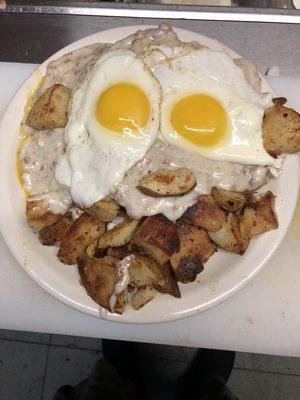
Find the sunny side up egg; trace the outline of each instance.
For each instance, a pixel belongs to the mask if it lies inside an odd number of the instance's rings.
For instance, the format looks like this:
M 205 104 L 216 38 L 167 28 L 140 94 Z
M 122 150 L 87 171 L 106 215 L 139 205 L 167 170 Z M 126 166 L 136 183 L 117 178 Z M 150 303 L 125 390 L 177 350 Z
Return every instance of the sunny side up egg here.
M 161 90 L 157 81 L 141 60 L 136 57 L 135 53 L 127 50 L 112 50 L 101 56 L 85 81 L 75 92 L 73 96 L 69 116 L 69 121 L 65 129 L 66 152 L 59 160 L 56 168 L 55 175 L 58 182 L 70 188 L 72 198 L 75 203 L 83 207 L 87 207 L 99 200 L 114 192 L 116 187 L 123 179 L 126 172 L 145 155 L 157 136 L 159 128 L 159 110 Z
M 228 54 L 204 48 L 199 50 L 195 50 L 181 56 L 167 59 L 164 63 L 160 63 L 153 72 L 161 84 L 162 90 L 161 119 L 161 136 L 168 143 L 198 154 L 203 157 L 211 159 L 251 165 L 257 165 L 280 166 L 281 160 L 274 159 L 264 150 L 262 135 L 262 122 L 265 109 L 271 105 L 271 95 L 258 93 L 251 87 L 242 71 Z

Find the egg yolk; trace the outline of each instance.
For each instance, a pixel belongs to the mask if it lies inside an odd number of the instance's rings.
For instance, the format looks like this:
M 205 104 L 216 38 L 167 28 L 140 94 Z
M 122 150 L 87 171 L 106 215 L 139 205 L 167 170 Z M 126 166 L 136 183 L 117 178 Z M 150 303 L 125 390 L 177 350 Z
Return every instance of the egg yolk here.
M 173 108 L 171 114 L 171 122 L 177 133 L 185 139 L 199 146 L 207 147 L 216 145 L 219 142 L 224 138 L 226 132 L 227 118 L 226 112 L 222 105 L 214 98 L 203 94 L 196 94 L 185 97 L 177 102 Z
M 96 115 L 99 122 L 108 129 L 122 133 L 139 132 L 146 126 L 150 116 L 150 106 L 149 101 L 146 95 L 138 86 L 128 83 L 118 83 L 105 90 L 99 97 L 96 108 Z

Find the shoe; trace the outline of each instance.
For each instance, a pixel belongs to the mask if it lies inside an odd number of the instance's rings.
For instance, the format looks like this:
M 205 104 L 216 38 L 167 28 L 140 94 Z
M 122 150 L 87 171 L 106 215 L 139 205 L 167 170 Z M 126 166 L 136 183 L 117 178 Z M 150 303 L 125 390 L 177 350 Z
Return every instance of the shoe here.
M 228 399 L 231 397 L 222 397 L 223 395 L 224 389 L 229 378 L 234 364 L 235 352 L 218 350 L 201 349 L 197 353 L 193 361 L 187 371 L 176 381 L 176 400 L 183 399 L 187 397 L 191 400 L 194 399 Z M 217 397 L 219 392 L 221 397 Z
M 75 400 L 74 396 L 73 387 L 69 385 L 64 385 L 60 387 L 55 394 L 53 400 Z

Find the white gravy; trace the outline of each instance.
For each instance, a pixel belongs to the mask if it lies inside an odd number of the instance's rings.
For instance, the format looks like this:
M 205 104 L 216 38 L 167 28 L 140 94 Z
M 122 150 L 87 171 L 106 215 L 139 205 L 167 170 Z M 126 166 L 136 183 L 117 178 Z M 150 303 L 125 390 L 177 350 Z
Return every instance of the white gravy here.
M 59 129 L 40 131 L 34 129 L 27 126 L 23 123 L 23 130 L 22 135 L 28 135 L 19 154 L 20 160 L 22 164 L 22 178 L 24 187 L 31 196 L 40 196 L 45 208 L 55 213 L 59 209 L 65 212 L 66 210 L 61 205 L 70 203 L 70 193 L 58 183 L 55 178 L 55 170 L 58 157 L 65 152 L 64 129 Z M 34 100 L 38 98 L 46 89 L 57 83 L 63 84 L 73 90 L 82 82 L 106 46 L 105 44 L 93 44 L 63 56 L 49 64 L 46 75 L 34 96 Z
M 134 166 L 127 174 L 114 196 L 115 200 L 121 205 L 126 208 L 128 214 L 133 218 L 139 219 L 143 216 L 154 215 L 158 213 L 162 213 L 171 220 L 177 220 L 189 206 L 196 202 L 197 198 L 200 194 L 206 194 L 210 193 L 213 186 L 218 186 L 226 190 L 242 191 L 255 189 L 259 187 L 264 181 L 267 169 L 262 167 L 247 166 L 225 162 L 209 160 L 181 149 L 179 150 L 175 147 L 167 145 L 160 141 L 156 141 L 143 160 Z M 141 178 L 149 173 L 156 171 L 163 168 L 168 169 L 175 169 L 180 167 L 187 167 L 192 170 L 196 178 L 197 184 L 195 188 L 187 194 L 179 197 L 151 197 L 144 194 L 136 188 Z
M 241 191 L 248 189 L 254 189 L 262 183 L 266 172 L 266 168 L 245 166 L 223 162 L 212 161 L 163 144 L 158 140 L 143 160 L 130 170 L 115 194 L 115 199 L 126 208 L 128 213 L 134 218 L 161 213 L 174 220 L 181 216 L 187 207 L 194 203 L 198 195 L 202 193 L 209 193 L 212 186 L 218 185 L 223 188 Z M 149 55 L 157 45 L 165 45 L 174 47 L 179 52 L 201 47 L 198 42 L 184 43 L 180 41 L 174 31 L 166 25 L 162 25 L 158 28 L 140 31 L 114 44 L 94 44 L 80 49 L 65 55 L 50 63 L 46 75 L 34 96 L 34 100 L 48 88 L 56 83 L 64 84 L 74 91 L 87 78 L 96 61 L 102 53 L 112 48 L 127 49 L 135 51 L 138 56 L 143 56 L 147 55 L 148 63 L 156 62 L 157 53 L 153 53 L 153 58 Z M 70 193 L 55 180 L 55 167 L 59 156 L 65 151 L 64 134 L 64 129 L 58 129 L 46 131 L 37 131 L 23 124 L 23 129 L 28 136 L 23 147 L 20 152 L 20 160 L 22 164 L 24 186 L 29 193 L 34 196 L 40 195 L 48 209 L 54 212 L 70 203 Z M 175 168 L 184 166 L 192 169 L 197 179 L 197 185 L 194 190 L 184 196 L 177 198 L 151 198 L 139 192 L 136 186 L 140 178 L 150 172 L 163 168 Z M 260 82 L 258 73 L 251 65 L 240 61 L 241 68 L 245 71 L 250 83 L 257 88 Z

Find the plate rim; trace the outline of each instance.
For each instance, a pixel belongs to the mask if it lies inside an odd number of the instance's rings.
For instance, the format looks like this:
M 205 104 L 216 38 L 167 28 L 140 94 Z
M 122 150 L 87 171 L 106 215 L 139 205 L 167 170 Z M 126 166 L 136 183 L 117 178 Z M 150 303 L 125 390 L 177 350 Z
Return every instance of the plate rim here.
M 126 318 L 126 314 L 120 315 L 107 312 L 101 317 L 107 320 L 116 322 L 125 323 L 143 324 L 168 322 L 188 317 L 207 310 L 225 301 L 240 290 L 262 270 L 264 266 L 268 263 L 280 246 L 286 235 L 296 207 L 299 182 L 298 178 L 298 185 L 294 188 L 294 192 L 291 210 L 288 217 L 284 223 L 278 230 L 276 243 L 272 248 L 256 266 L 250 274 L 235 286 L 221 296 L 215 299 L 205 306 L 199 305 L 181 312 L 150 320 L 141 318 L 134 320 Z M 133 26 L 119 27 L 98 32 L 80 39 L 70 44 L 56 52 L 46 60 L 33 71 L 17 91 L 8 105 L 0 123 L 0 155 L 3 151 L 4 138 L 2 133 L 4 124 L 9 112 L 17 101 L 20 94 L 33 78 L 37 71 L 44 73 L 49 62 L 66 53 L 87 44 L 86 41 L 92 44 L 99 34 L 108 34 L 122 30 L 127 32 L 129 30 L 133 32 L 140 29 L 146 29 L 150 27 L 155 27 L 152 25 L 131 25 Z M 24 271 L 41 287 L 64 304 L 95 317 L 95 312 L 88 307 L 81 304 L 76 304 L 73 300 L 63 296 L 53 288 L 38 277 L 31 268 L 26 268 L 23 257 L 10 237 L 4 223 L 4 210 L 0 207 L 0 228 L 3 237 L 9 249 Z M 195 35 L 200 38 L 206 38 L 220 45 L 236 57 L 240 57 L 236 52 L 216 40 L 189 30 L 172 27 L 177 34 L 188 34 Z M 297 174 L 294 175 L 299 177 L 299 157 L 294 162 Z M 0 185 L 4 183 L 4 174 L 0 174 Z M 294 155 L 289 155 L 289 159 L 296 158 Z M 274 92 L 270 85 L 264 81 L 270 89 Z M 1 192 L 0 198 L 4 196 Z M 128 36 L 125 32 L 124 37 Z

